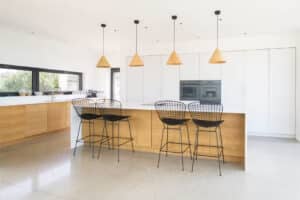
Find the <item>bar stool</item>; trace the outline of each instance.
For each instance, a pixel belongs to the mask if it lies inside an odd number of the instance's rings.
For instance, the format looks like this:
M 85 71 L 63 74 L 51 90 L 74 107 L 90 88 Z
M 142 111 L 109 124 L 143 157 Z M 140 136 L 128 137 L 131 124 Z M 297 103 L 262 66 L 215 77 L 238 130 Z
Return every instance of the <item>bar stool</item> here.
M 98 159 L 99 159 L 102 147 L 103 141 L 104 141 L 108 142 L 107 143 L 109 147 L 110 145 L 109 141 L 111 140 L 111 145 L 113 150 L 116 146 L 117 148 L 117 157 L 118 163 L 120 160 L 120 146 L 124 145 L 130 142 L 131 146 L 132 152 L 134 152 L 134 142 L 133 144 L 134 139 L 132 135 L 131 127 L 129 117 L 130 119 L 130 116 L 122 114 L 122 106 L 121 102 L 116 100 L 110 99 L 106 99 L 96 103 L 96 107 L 100 110 L 102 118 L 103 121 L 104 119 L 104 125 L 103 130 L 105 133 L 105 135 L 102 134 L 102 137 L 108 137 L 108 141 L 103 138 L 100 142 L 98 152 Z M 127 137 L 121 137 L 120 134 L 120 122 L 125 122 L 128 124 L 129 132 L 129 136 Z M 111 136 L 109 136 L 107 127 L 110 122 L 111 124 L 112 129 Z M 115 124 L 117 127 L 117 136 L 115 136 L 114 130 Z M 115 139 L 117 140 L 117 144 L 115 144 Z M 122 140 L 122 143 L 120 143 L 120 140 Z
M 155 103 L 155 108 L 159 117 L 160 121 L 163 123 L 163 127 L 161 141 L 157 166 L 159 169 L 160 162 L 161 152 L 165 152 L 167 157 L 168 153 L 168 152 L 181 154 L 181 158 L 182 170 L 184 170 L 184 161 L 183 157 L 185 152 L 189 149 L 190 156 L 192 160 L 192 155 L 190 139 L 188 126 L 187 123 L 190 120 L 185 118 L 186 108 L 185 104 L 181 102 L 175 101 L 166 100 L 164 101 L 159 101 Z M 170 129 L 179 131 L 179 142 L 171 141 L 169 141 L 169 131 Z M 187 132 L 187 143 L 182 141 L 182 126 L 186 127 Z M 180 147 L 180 151 L 170 151 L 169 148 L 169 144 L 173 144 L 181 146 Z M 165 129 L 166 131 L 166 142 L 164 143 L 163 144 Z
M 80 98 L 78 99 L 74 99 L 72 100 L 72 104 L 77 114 L 80 119 L 80 122 L 76 139 L 75 147 L 73 152 L 73 156 L 77 155 L 76 154 L 77 146 L 78 142 L 81 142 L 88 143 L 92 149 L 92 157 L 94 157 L 94 144 L 99 142 L 98 140 L 96 141 L 93 139 L 98 138 L 102 136 L 95 134 L 95 130 L 94 123 L 95 120 L 101 118 L 101 114 L 100 116 L 96 111 L 95 103 L 93 100 L 85 98 Z M 79 138 L 80 134 L 80 132 L 83 123 L 88 123 L 89 129 L 89 134 L 86 136 Z
M 192 120 L 196 126 L 196 130 L 194 150 L 192 165 L 192 172 L 194 167 L 194 163 L 198 156 L 210 157 L 214 157 L 218 158 L 219 170 L 219 175 L 222 176 L 221 165 L 221 158 L 224 164 L 224 160 L 223 141 L 221 131 L 221 125 L 224 121 L 222 119 L 223 107 L 221 104 L 213 105 L 202 104 L 199 102 L 193 102 L 188 105 L 189 111 L 192 118 Z M 215 133 L 216 137 L 216 145 L 213 145 L 199 144 L 199 137 L 200 131 L 206 132 Z M 215 156 L 212 155 L 198 154 L 198 147 L 201 147 L 199 146 L 211 148 L 216 148 L 217 150 L 217 155 Z

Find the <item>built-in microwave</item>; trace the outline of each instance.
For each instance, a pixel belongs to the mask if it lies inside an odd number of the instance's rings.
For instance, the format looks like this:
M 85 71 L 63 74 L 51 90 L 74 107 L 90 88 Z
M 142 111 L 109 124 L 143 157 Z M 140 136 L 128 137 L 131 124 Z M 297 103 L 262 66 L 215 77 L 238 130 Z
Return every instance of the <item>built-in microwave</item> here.
M 221 80 L 184 80 L 180 81 L 180 100 L 185 101 L 199 101 L 204 104 L 221 104 Z

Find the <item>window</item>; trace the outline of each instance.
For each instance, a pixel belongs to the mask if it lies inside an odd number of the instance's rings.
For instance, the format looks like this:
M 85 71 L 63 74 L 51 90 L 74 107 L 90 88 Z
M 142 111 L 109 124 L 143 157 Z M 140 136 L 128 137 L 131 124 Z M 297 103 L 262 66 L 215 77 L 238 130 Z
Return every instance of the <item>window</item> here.
M 32 92 L 39 91 L 43 92 L 47 94 L 54 91 L 60 93 L 69 93 L 75 91 L 82 90 L 82 73 L 76 72 L 70 72 L 66 71 L 45 69 L 28 67 L 17 66 L 11 65 L 6 65 L 0 64 L 0 96 L 14 96 L 18 95 L 20 91 Z
M 120 68 L 112 68 L 111 71 L 111 99 L 118 100 L 120 100 Z
M 39 75 L 39 90 L 42 91 L 78 91 L 80 87 L 80 79 L 78 75 L 72 74 L 66 74 L 47 72 L 40 72 Z
M 0 92 L 3 93 L 16 93 L 20 91 L 21 90 L 32 91 L 32 72 L 27 70 L 11 69 L 0 68 Z

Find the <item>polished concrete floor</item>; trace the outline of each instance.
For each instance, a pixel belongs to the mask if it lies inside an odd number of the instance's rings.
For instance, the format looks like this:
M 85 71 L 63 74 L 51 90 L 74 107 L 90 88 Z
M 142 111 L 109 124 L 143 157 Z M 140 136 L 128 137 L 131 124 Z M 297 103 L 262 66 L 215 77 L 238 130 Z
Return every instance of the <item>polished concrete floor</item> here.
M 248 168 L 247 172 L 242 171 L 238 165 L 226 163 L 223 168 L 223 176 L 219 178 L 216 161 L 201 160 L 197 162 L 194 173 L 190 172 L 191 163 L 189 159 L 185 159 L 186 171 L 182 172 L 180 166 L 180 158 L 172 156 L 163 157 L 160 169 L 156 168 L 157 155 L 153 154 L 136 152 L 135 154 L 125 151 L 121 151 L 121 161 L 118 165 L 116 158 L 116 152 L 105 150 L 100 160 L 92 159 L 89 148 L 85 147 L 80 148 L 76 157 L 72 157 L 69 147 L 69 133 L 59 133 L 40 137 L 12 146 L 0 149 L 0 200 L 20 199 L 41 200 L 86 200 L 99 199 L 108 200 L 112 199 L 149 200 L 186 200 L 190 199 L 219 200 L 258 200 L 263 199 L 284 200 L 300 199 L 300 144 L 292 140 L 284 140 L 261 138 L 249 138 L 248 145 Z

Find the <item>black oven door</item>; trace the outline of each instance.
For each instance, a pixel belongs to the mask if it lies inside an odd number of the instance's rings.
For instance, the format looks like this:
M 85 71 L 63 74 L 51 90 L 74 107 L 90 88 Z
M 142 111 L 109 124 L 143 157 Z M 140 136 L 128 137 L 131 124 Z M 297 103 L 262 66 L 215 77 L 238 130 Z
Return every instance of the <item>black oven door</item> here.
M 198 93 L 198 88 L 195 84 L 195 86 L 191 85 L 183 85 L 180 90 L 180 100 L 190 101 L 193 100 L 197 100 L 199 95 L 198 96 L 199 91 Z

